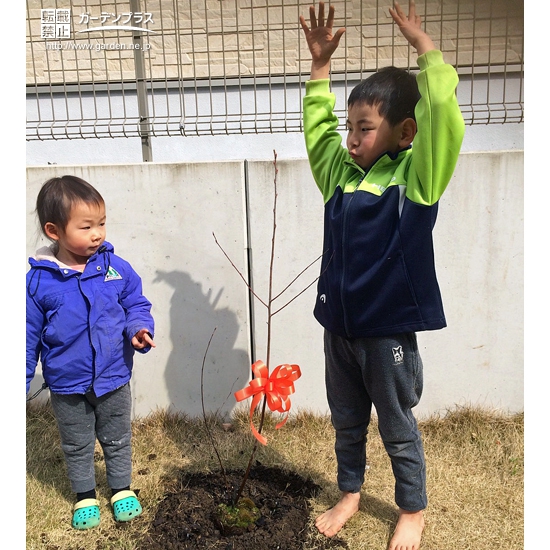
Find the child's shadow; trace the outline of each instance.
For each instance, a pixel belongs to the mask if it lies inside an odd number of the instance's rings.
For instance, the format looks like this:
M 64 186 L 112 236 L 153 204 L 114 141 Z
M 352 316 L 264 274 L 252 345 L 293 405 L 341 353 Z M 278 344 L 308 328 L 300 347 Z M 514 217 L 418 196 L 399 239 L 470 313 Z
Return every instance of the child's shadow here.
M 202 416 L 202 402 L 203 398 L 206 412 L 216 412 L 225 417 L 236 404 L 233 393 L 248 383 L 250 372 L 250 359 L 247 351 L 243 349 L 235 349 L 240 327 L 237 315 L 228 308 L 215 309 L 223 292 L 220 288 L 213 299 L 211 288 L 204 292 L 201 284 L 193 280 L 189 274 L 179 271 L 162 271 L 158 270 L 153 282 L 164 282 L 174 289 L 170 304 L 170 336 L 172 348 L 165 370 L 165 380 L 171 406 L 176 410 L 182 411 L 191 416 Z

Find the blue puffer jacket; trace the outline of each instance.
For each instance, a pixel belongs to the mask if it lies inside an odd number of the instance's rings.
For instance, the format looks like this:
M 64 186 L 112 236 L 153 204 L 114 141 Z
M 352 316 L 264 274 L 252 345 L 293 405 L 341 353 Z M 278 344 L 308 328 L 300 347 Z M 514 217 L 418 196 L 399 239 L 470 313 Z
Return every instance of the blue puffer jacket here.
M 114 254 L 114 247 L 105 241 L 100 248 L 88 261 L 82 273 L 59 264 L 48 246 L 39 250 L 36 258 L 28 259 L 31 267 L 26 276 L 26 330 L 27 394 L 39 359 L 42 365 L 43 376 L 51 392 L 62 394 L 82 394 L 92 389 L 100 396 L 116 389 L 130 381 L 135 349 L 131 344 L 131 338 L 144 327 L 154 334 L 154 321 L 150 312 L 151 304 L 142 294 L 141 279 L 128 262 Z M 148 347 L 138 351 L 148 352 Z

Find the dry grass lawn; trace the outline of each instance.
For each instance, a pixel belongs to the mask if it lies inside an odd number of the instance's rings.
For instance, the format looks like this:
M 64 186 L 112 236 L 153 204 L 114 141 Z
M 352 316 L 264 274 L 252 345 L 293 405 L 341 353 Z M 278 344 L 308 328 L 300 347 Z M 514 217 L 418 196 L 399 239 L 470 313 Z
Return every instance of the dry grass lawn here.
M 421 419 L 420 424 L 426 452 L 429 505 L 426 511 L 426 527 L 421 550 L 523 550 L 524 439 L 523 413 L 508 415 L 498 412 L 466 407 L 450 411 L 445 415 Z M 192 419 L 182 415 L 159 411 L 134 422 L 134 479 L 132 487 L 138 490 L 144 510 L 143 519 L 119 528 L 109 514 L 103 512 L 101 525 L 89 531 L 75 531 L 70 526 L 73 502 L 54 418 L 48 405 L 31 405 L 27 406 L 26 545 L 27 550 L 93 550 L 114 549 L 139 550 L 138 539 L 154 516 L 156 507 L 175 481 L 178 470 L 205 471 L 219 469 L 218 461 L 208 438 L 203 419 Z M 274 429 L 277 418 L 269 418 L 262 432 L 268 437 L 268 446 L 258 448 L 256 458 L 267 466 L 278 466 L 311 478 L 323 489 L 311 503 L 313 519 L 338 499 L 332 429 L 329 418 L 302 412 L 293 415 L 281 430 Z M 361 509 L 339 534 L 351 550 L 385 550 L 397 518 L 393 498 L 393 479 L 389 462 L 374 422 L 370 430 L 367 450 L 370 467 L 363 490 Z M 225 468 L 245 469 L 253 442 L 249 427 L 247 412 L 243 410 L 234 416 L 232 431 L 225 431 L 216 417 L 210 417 L 208 421 Z M 109 497 L 101 449 L 97 446 L 96 459 L 99 500 L 106 511 Z

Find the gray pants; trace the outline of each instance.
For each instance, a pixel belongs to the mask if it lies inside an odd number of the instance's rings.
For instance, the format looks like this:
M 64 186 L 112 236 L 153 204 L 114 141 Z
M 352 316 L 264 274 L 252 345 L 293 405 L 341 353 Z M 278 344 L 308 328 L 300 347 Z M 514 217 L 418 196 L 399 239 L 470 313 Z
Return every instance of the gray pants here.
M 386 450 L 390 458 L 395 481 L 395 501 L 400 508 L 409 511 L 419 511 L 427 507 L 425 464 L 423 447 L 419 430 L 411 409 L 418 404 L 422 391 L 423 381 L 422 366 L 415 333 L 398 334 L 390 337 L 361 338 L 349 340 L 325 331 L 326 382 L 327 396 L 336 437 L 335 449 L 338 466 L 338 484 L 341 491 L 358 492 L 363 484 L 366 464 L 366 439 L 373 404 L 376 409 L 380 434 Z
M 94 452 L 96 437 L 103 449 L 108 483 L 111 489 L 119 489 L 129 486 L 131 482 L 131 386 L 127 384 L 114 391 L 97 398 L 94 393 L 64 395 L 51 393 L 51 402 L 57 422 L 69 477 L 73 491 L 79 494 L 96 488 L 94 461 Z

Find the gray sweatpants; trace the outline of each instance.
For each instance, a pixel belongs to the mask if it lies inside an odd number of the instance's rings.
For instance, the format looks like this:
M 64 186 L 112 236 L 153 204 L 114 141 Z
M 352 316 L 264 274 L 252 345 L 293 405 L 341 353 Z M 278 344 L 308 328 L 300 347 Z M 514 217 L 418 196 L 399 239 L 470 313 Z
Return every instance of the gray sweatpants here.
M 103 449 L 108 483 L 111 489 L 119 489 L 129 486 L 131 482 L 131 386 L 127 384 L 98 398 L 94 393 L 66 395 L 51 393 L 51 402 L 57 422 L 69 477 L 73 492 L 78 493 L 90 491 L 96 487 L 94 461 L 94 452 L 96 437 Z
M 338 466 L 338 484 L 341 491 L 358 492 L 364 480 L 366 461 L 366 439 L 373 404 L 376 410 L 380 435 L 390 459 L 395 480 L 395 501 L 400 508 L 409 511 L 419 511 L 427 507 L 425 461 L 421 436 L 411 409 L 418 404 L 423 389 L 423 372 L 415 333 L 405 333 L 387 337 L 361 338 L 349 340 L 325 331 L 326 382 L 327 396 L 336 437 L 335 449 Z

